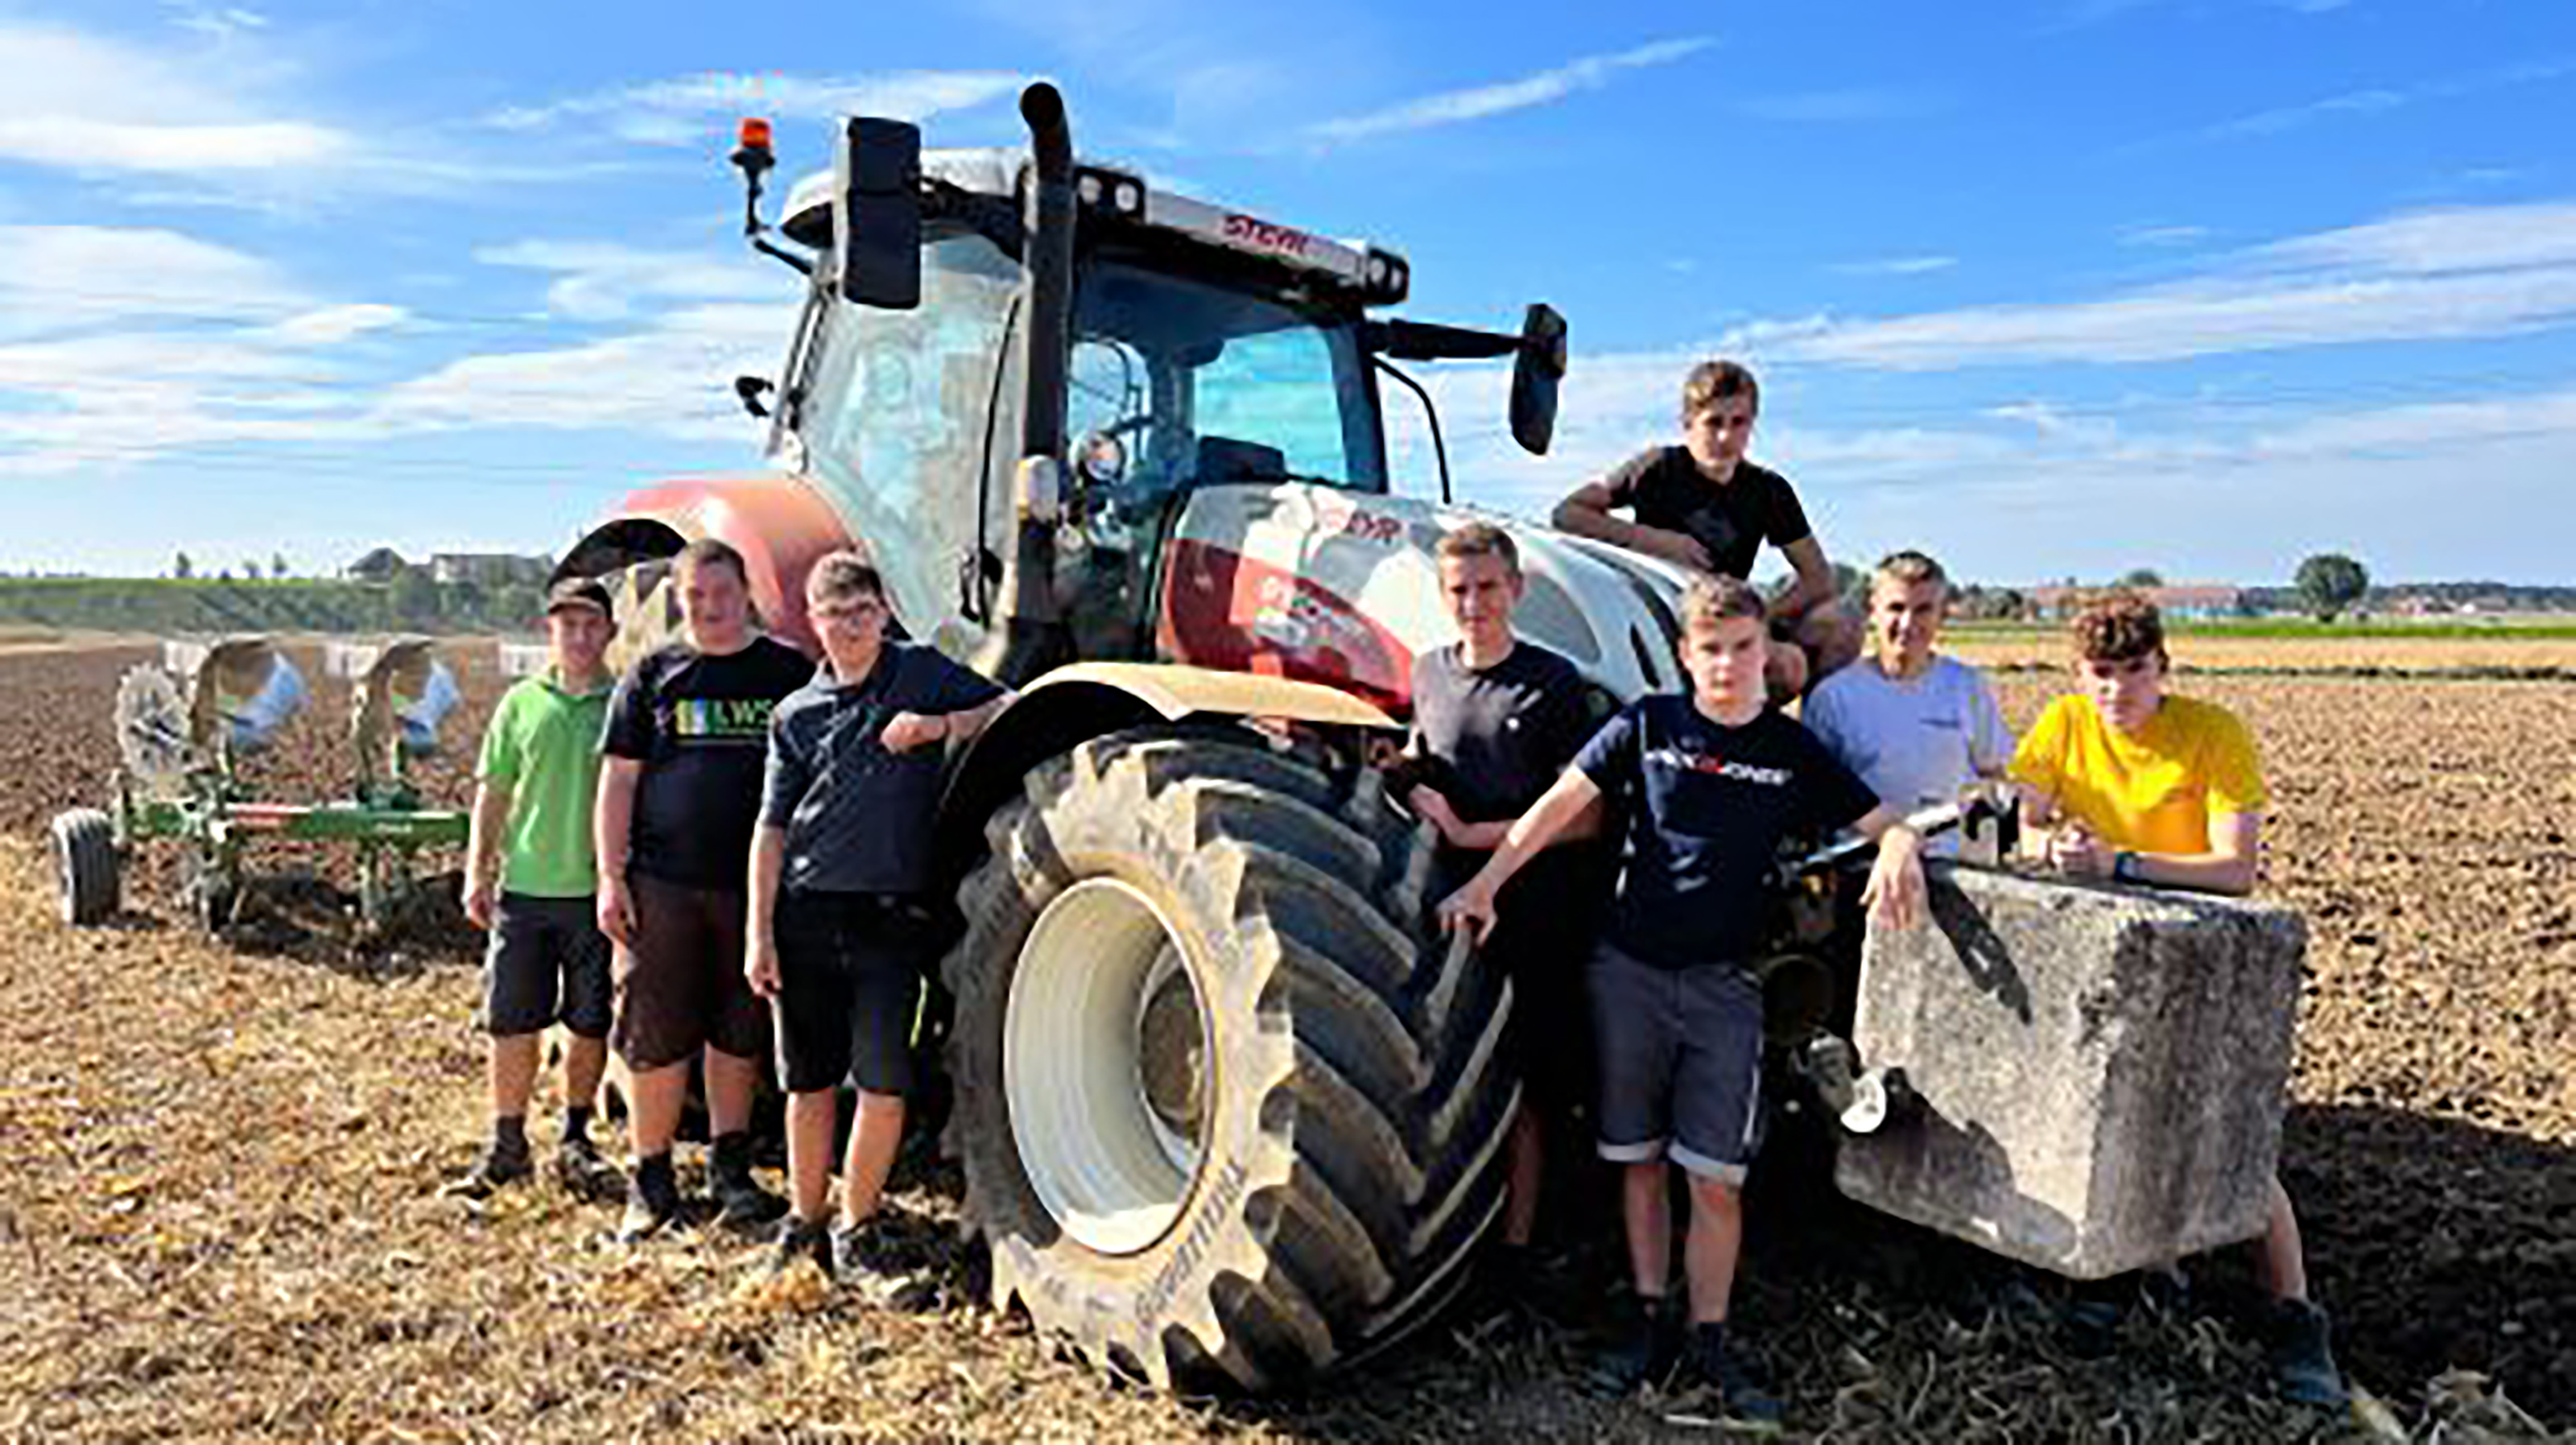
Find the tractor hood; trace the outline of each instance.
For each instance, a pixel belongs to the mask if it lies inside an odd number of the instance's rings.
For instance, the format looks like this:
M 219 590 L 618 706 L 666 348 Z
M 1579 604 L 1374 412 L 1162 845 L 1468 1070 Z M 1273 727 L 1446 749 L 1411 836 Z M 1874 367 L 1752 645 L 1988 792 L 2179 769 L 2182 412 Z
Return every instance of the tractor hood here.
M 1515 614 L 1516 632 L 1567 657 L 1586 677 L 1622 701 L 1678 685 L 1676 602 L 1686 576 L 1670 564 L 1483 509 L 1298 484 L 1203 487 L 1191 496 L 1170 543 L 1158 621 L 1161 651 L 1176 662 L 1319 681 L 1362 695 L 1401 714 L 1408 711 L 1411 662 L 1421 653 L 1456 640 L 1440 598 L 1434 548 L 1445 530 L 1473 520 L 1498 525 L 1517 542 L 1529 590 Z

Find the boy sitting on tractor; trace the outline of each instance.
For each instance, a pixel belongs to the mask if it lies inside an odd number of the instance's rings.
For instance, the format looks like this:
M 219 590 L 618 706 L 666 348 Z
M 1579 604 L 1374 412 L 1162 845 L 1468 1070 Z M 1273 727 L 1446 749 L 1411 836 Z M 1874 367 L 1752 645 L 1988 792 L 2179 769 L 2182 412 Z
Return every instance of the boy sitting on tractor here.
M 811 682 L 779 704 L 770 729 L 761 812 L 750 855 L 750 896 L 744 970 L 750 989 L 772 1002 L 782 1086 L 788 1094 L 789 1214 L 777 1239 L 773 1270 L 810 1258 L 828 1275 L 888 1297 L 899 1291 L 866 1234 L 900 1143 L 913 1070 L 911 1040 L 922 982 L 939 942 L 930 853 L 945 748 L 975 736 L 1009 694 L 931 647 L 887 640 L 890 613 L 881 577 L 856 553 L 843 551 L 818 559 L 807 577 L 808 612 L 825 655 Z M 842 1083 L 857 1090 L 857 1116 L 842 1157 L 838 1220 L 825 1214 Z
M 1763 599 L 1738 578 L 1695 577 L 1683 595 L 1677 655 L 1691 692 L 1641 697 L 1599 731 L 1550 790 L 1510 827 L 1490 862 L 1440 908 L 1444 924 L 1490 933 L 1501 886 L 1606 793 L 1622 801 L 1630 858 L 1587 974 L 1600 1070 L 1598 1154 L 1623 1167 L 1622 1209 L 1635 1296 L 1599 1375 L 1604 1388 L 1624 1391 L 1669 1369 L 1682 1344 L 1680 1319 L 1669 1306 L 1668 1158 L 1689 1178 L 1691 1216 L 1685 1252 L 1692 1373 L 1732 1421 L 1765 1425 L 1781 1413 L 1725 1330 L 1742 1231 L 1740 1192 L 1758 1141 L 1763 1020 L 1761 992 L 1748 970 L 1760 945 L 1779 846 L 1789 836 L 1852 826 L 1881 844 L 1865 896 L 1879 923 L 1910 927 L 1924 906 L 1919 840 L 1800 724 L 1768 706 L 1764 678 L 1769 645 Z
M 1770 623 L 1780 636 L 1768 659 L 1767 676 L 1772 695 L 1783 700 L 1804 694 L 1812 683 L 1847 665 L 1860 652 L 1853 626 L 1838 604 L 1834 572 L 1790 483 L 1781 474 L 1745 459 L 1758 414 L 1759 386 L 1749 369 L 1731 360 L 1710 360 L 1693 367 L 1682 388 L 1683 445 L 1649 447 L 1603 477 L 1576 488 L 1554 510 L 1553 525 L 1564 532 L 1603 540 L 1698 571 L 1747 579 L 1764 543 L 1777 547 L 1793 569 L 1793 585 L 1769 606 Z M 1610 515 L 1619 508 L 1631 510 L 1633 522 Z
M 2054 699 L 2021 743 L 2010 772 L 2023 789 L 2026 848 L 2068 875 L 2234 895 L 2249 894 L 2258 878 L 2261 827 L 2269 798 L 2253 742 L 2241 721 L 2219 705 L 2167 692 L 2169 662 L 2160 615 L 2151 601 L 2120 591 L 2090 605 L 2072 621 L 2076 675 L 2084 690 Z M 2328 1321 L 2309 1299 L 2298 1222 L 2277 1176 L 2271 1183 L 2271 1212 L 2258 1260 L 2272 1304 L 2269 1347 L 2279 1389 L 2289 1400 L 2340 1408 L 2347 1393 L 2330 1351 Z M 2096 1299 L 2089 1329 L 2107 1334 L 2106 1302 Z

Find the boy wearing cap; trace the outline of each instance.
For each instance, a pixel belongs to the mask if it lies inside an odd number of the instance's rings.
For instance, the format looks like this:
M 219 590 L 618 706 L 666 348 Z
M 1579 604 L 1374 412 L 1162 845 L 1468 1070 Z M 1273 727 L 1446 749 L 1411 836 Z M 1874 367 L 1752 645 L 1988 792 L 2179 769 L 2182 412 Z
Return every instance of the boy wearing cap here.
M 463 907 L 470 920 L 488 933 L 483 1017 L 490 1039 L 488 1068 L 492 1137 L 455 1192 L 480 1198 L 533 1172 L 525 1126 L 544 1030 L 559 1021 L 571 1036 L 565 1059 L 565 1106 L 555 1161 L 560 1180 L 579 1192 L 595 1192 L 611 1174 L 588 1134 L 611 1022 L 610 947 L 596 925 L 592 814 L 600 763 L 598 746 L 613 682 L 603 656 L 616 631 L 609 594 L 596 579 L 566 578 L 552 587 L 547 600 L 548 670 L 519 681 L 502 697 L 483 738 L 470 826 Z
M 869 1247 L 867 1230 L 898 1148 L 913 1071 L 910 1042 L 922 981 L 939 938 L 932 902 L 931 836 L 948 747 L 972 738 L 1009 698 L 1005 690 L 930 647 L 887 639 L 889 611 L 880 574 L 853 551 L 819 558 L 807 576 L 808 613 L 825 655 L 811 682 L 779 704 L 770 728 L 760 820 L 752 841 L 744 972 L 751 990 L 772 1001 L 779 1071 L 787 1093 L 790 1212 L 777 1240 L 774 1270 L 808 1257 L 844 1283 L 889 1285 Z M 859 1110 L 842 1157 L 838 1217 L 826 1213 L 840 1086 L 856 1088 Z

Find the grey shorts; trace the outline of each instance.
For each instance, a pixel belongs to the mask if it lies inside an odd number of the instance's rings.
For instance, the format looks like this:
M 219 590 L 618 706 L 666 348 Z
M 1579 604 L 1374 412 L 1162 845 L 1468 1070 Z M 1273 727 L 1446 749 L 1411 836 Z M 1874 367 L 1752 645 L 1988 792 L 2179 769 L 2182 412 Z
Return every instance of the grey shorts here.
M 1596 947 L 1588 975 L 1600 1078 L 1598 1153 L 1611 1162 L 1640 1163 L 1667 1158 L 1696 1175 L 1740 1185 L 1759 1144 L 1763 1031 L 1762 1001 L 1758 986 L 1741 968 L 1722 962 L 1668 970 L 1637 960 L 1605 941 Z
M 597 928 L 593 897 L 551 898 L 505 892 L 495 902 L 484 967 L 484 1027 L 492 1036 L 507 1037 L 539 1033 L 558 1021 L 578 1037 L 597 1039 L 608 1034 L 612 1016 L 611 946 Z

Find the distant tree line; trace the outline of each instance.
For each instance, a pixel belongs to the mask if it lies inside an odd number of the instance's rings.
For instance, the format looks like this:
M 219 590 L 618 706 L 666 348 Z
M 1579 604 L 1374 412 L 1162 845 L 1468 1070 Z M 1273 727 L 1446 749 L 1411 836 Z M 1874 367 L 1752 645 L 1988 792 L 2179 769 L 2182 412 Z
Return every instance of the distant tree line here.
M 440 584 L 421 572 L 408 572 L 386 585 L 280 576 L 272 564 L 262 578 L 217 576 L 179 575 L 182 557 L 167 578 L 0 578 L 0 623 L 88 630 L 177 634 L 239 631 L 400 632 L 446 633 L 533 630 L 544 607 L 541 590 L 533 584 L 486 587 L 470 583 Z

